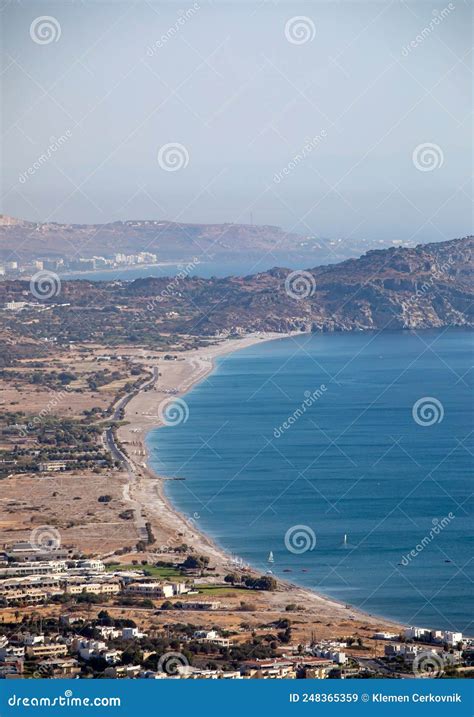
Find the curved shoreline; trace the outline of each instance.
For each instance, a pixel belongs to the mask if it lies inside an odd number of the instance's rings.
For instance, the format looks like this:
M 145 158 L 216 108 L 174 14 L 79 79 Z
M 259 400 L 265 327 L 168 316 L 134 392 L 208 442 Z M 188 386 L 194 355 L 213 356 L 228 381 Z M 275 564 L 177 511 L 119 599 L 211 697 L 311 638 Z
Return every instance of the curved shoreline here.
M 155 387 L 150 391 L 138 393 L 127 405 L 124 416 L 128 424 L 119 428 L 118 433 L 121 443 L 125 445 L 135 476 L 133 483 L 128 485 L 128 499 L 146 513 L 147 520 L 151 523 L 157 544 L 162 546 L 165 553 L 167 547 L 184 543 L 191 544 L 196 552 L 207 555 L 218 570 L 238 572 L 245 568 L 245 572 L 260 576 L 262 572 L 247 564 L 239 564 L 225 549 L 198 527 L 193 519 L 184 515 L 166 494 L 165 485 L 166 479 L 152 468 L 150 462 L 150 448 L 147 440 L 149 433 L 163 425 L 158 415 L 158 407 L 161 401 L 183 396 L 210 374 L 214 369 L 217 358 L 262 342 L 300 336 L 301 332 L 289 334 L 252 334 L 240 339 L 226 339 L 212 346 L 176 353 L 178 360 L 165 362 L 163 352 L 157 352 L 156 361 L 149 364 L 149 368 L 158 367 L 160 374 Z M 369 625 L 375 629 L 400 628 L 403 624 L 390 618 L 374 615 L 325 595 L 278 577 L 278 589 L 273 593 L 265 593 L 271 603 L 279 601 L 274 599 L 277 595 L 296 601 L 300 600 L 326 617 L 344 622 L 348 620 Z M 135 457 L 134 452 L 142 457 L 141 462 Z

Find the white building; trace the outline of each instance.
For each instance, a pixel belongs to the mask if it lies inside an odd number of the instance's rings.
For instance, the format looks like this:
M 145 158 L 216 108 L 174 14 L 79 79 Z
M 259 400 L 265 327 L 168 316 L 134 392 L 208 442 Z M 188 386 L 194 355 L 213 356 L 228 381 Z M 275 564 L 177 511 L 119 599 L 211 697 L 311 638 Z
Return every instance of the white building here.
M 208 631 L 204 630 L 198 630 L 193 633 L 193 638 L 203 643 L 207 643 L 222 647 L 230 647 L 230 640 L 219 635 L 218 631 L 212 630 Z
M 173 597 L 175 593 L 172 585 L 161 585 L 155 582 L 133 582 L 126 586 L 125 591 L 130 594 L 137 595 L 144 597 L 157 598 L 163 597 L 168 598 Z
M 463 635 L 461 632 L 457 632 L 445 631 L 444 634 L 444 641 L 450 646 L 454 646 L 463 641 Z
M 95 628 L 101 637 L 108 640 L 117 638 L 121 635 L 121 631 L 111 626 L 99 626 Z
M 146 633 L 142 633 L 138 628 L 134 627 L 122 627 L 122 633 L 121 637 L 125 640 L 130 639 L 139 639 L 147 636 Z
M 345 664 L 347 660 L 345 652 L 330 650 L 323 647 L 314 647 L 312 653 L 313 655 L 317 657 L 328 659 L 338 664 Z
M 122 651 L 118 650 L 107 650 L 104 652 L 102 652 L 100 656 L 105 659 L 108 664 L 113 665 L 117 664 L 120 662 L 122 655 Z
M 424 628 L 420 628 L 412 626 L 404 629 L 403 634 L 406 639 L 421 639 L 426 637 L 430 635 L 430 632 Z
M 9 645 L 8 646 L 0 648 L 0 661 L 4 661 L 9 658 L 13 658 L 20 659 L 25 657 L 25 646 Z
M 77 646 L 77 651 L 80 657 L 85 660 L 89 660 L 92 657 L 99 654 L 107 649 L 107 646 L 105 642 L 94 640 L 80 640 Z
M 377 640 L 393 640 L 398 638 L 398 635 L 393 633 L 385 632 L 378 632 L 374 633 L 373 638 Z
M 39 644 L 44 644 L 44 634 L 36 635 L 29 634 L 25 634 L 22 639 L 23 644 L 26 646 L 31 646 Z
M 61 560 L 53 561 L 42 561 L 23 563 L 18 563 L 5 568 L 0 568 L 0 578 L 35 575 L 43 575 L 66 572 L 67 566 L 66 562 Z
M 6 309 L 11 310 L 18 310 L 22 309 L 26 306 L 26 302 L 18 301 L 11 301 L 6 303 Z
M 105 564 L 101 560 L 95 559 L 85 559 L 74 561 L 74 567 L 69 569 L 69 574 L 74 574 L 76 571 L 79 572 L 104 573 L 105 569 Z
M 413 661 L 418 653 L 424 649 L 420 646 L 403 644 L 391 644 L 385 646 L 384 651 L 386 657 L 392 659 L 398 656 L 402 656 L 406 662 L 413 662 Z M 434 655 L 438 654 L 433 652 Z
M 127 585 L 125 589 L 127 593 L 138 595 L 145 597 L 157 598 L 161 597 L 170 598 L 188 592 L 188 589 L 184 583 L 162 584 L 155 581 L 145 581 L 143 582 L 133 582 Z

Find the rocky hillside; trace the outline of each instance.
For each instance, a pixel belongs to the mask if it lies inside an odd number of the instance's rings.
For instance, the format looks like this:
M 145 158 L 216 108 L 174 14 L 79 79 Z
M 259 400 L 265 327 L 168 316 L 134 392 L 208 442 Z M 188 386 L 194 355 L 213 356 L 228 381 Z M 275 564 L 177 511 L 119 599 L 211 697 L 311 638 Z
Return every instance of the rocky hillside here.
M 474 237 L 421 246 L 412 249 L 400 248 L 369 252 L 359 259 L 302 271 L 277 268 L 253 276 L 210 279 L 184 276 L 141 279 L 131 282 L 104 282 L 70 281 L 62 283 L 54 295 L 41 301 L 39 307 L 26 308 L 20 312 L 4 311 L 0 313 L 3 329 L 29 340 L 39 339 L 59 342 L 88 340 L 158 344 L 183 336 L 215 336 L 260 331 L 339 331 L 424 328 L 473 325 L 472 257 Z M 14 299 L 36 301 L 27 282 L 16 281 L 0 283 L 0 302 Z M 49 311 L 43 311 L 47 303 L 54 304 Z
M 137 280 L 126 289 L 127 294 L 136 297 L 161 297 L 158 306 L 172 308 L 181 314 L 191 313 L 190 318 L 179 323 L 180 331 L 194 333 L 245 332 L 251 330 L 266 330 L 285 331 L 297 329 L 308 331 L 324 331 L 419 328 L 472 325 L 473 274 L 472 263 L 473 237 L 420 246 L 413 249 L 397 248 L 369 252 L 359 259 L 299 272 L 292 272 L 287 269 L 276 269 L 253 276 L 209 281 L 184 279 L 168 298 L 169 291 L 162 296 L 164 281 L 151 279 Z

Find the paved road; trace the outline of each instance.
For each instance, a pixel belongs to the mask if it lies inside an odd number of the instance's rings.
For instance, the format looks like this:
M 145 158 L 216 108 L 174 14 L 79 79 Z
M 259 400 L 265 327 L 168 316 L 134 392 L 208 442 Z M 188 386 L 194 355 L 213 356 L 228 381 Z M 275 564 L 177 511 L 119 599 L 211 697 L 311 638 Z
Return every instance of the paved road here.
M 135 516 L 135 520 L 140 539 L 147 540 L 148 536 L 146 528 L 146 522 L 141 513 L 141 505 L 130 497 L 130 486 L 136 479 L 135 470 L 133 464 L 119 447 L 116 442 L 112 427 L 109 427 L 104 430 L 103 437 L 104 445 L 110 452 L 115 460 L 119 461 L 128 473 L 129 482 L 124 491 L 124 497 L 128 502 L 132 504 Z M 113 408 L 112 419 L 115 421 L 120 420 L 120 413 L 127 405 L 138 393 L 146 388 L 155 384 L 158 379 L 158 367 L 153 367 L 153 375 L 138 388 L 134 390 L 117 401 Z
M 137 388 L 127 394 L 117 401 L 113 408 L 112 420 L 120 420 L 120 411 L 125 408 L 130 401 L 135 396 L 141 391 L 150 386 L 152 386 L 157 382 L 159 373 L 158 368 L 156 366 L 152 368 L 153 374 L 151 378 L 146 381 Z

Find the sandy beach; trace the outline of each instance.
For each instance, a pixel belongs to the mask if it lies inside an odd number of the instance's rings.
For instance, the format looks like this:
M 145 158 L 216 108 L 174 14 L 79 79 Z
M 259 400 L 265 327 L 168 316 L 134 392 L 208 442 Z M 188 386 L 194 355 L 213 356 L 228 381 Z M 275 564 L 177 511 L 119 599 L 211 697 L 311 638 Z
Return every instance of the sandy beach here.
M 173 352 L 174 360 L 165 360 L 165 352 L 148 353 L 145 362 L 150 371 L 158 368 L 159 376 L 154 386 L 137 394 L 127 405 L 125 411 L 125 424 L 118 429 L 117 435 L 133 467 L 133 475 L 124 488 L 124 498 L 135 510 L 139 522 L 151 524 L 157 545 L 166 553 L 167 548 L 185 543 L 193 546 L 196 553 L 208 556 L 218 572 L 237 572 L 243 568 L 250 569 L 240 563 L 238 558 L 229 555 L 219 547 L 200 530 L 198 515 L 195 520 L 189 520 L 179 513 L 166 497 L 164 489 L 165 480 L 149 468 L 146 440 L 148 432 L 162 424 L 159 413 L 161 403 L 171 398 L 183 396 L 197 383 L 204 380 L 213 369 L 217 358 L 264 341 L 286 338 L 284 334 L 259 333 L 248 335 L 240 339 L 224 339 L 214 345 L 178 353 Z M 399 624 L 379 617 L 375 617 L 304 588 L 279 580 L 278 591 L 264 593 L 269 607 L 282 610 L 289 601 L 304 604 L 306 608 L 316 612 L 322 623 L 326 620 L 343 625 L 351 624 L 354 628 L 379 629 L 387 628 L 393 630 Z

